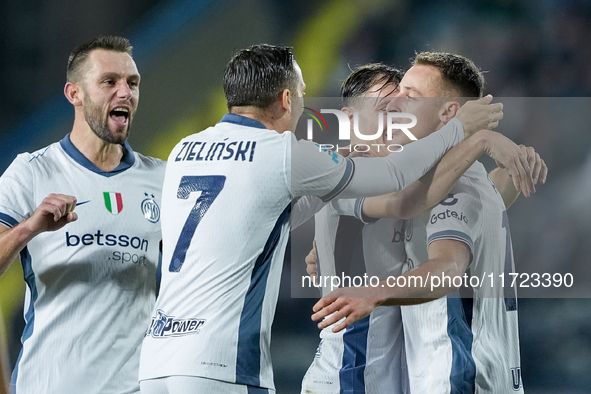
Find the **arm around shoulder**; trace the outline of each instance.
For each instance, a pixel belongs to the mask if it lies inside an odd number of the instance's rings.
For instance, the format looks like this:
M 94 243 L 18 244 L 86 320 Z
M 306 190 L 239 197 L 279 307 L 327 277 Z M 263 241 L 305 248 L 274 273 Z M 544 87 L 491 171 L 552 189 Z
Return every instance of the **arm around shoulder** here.
M 473 163 L 485 152 L 486 146 L 485 140 L 488 130 L 481 130 L 450 150 L 434 168 L 417 181 L 402 191 L 386 195 L 365 199 L 363 207 L 363 213 L 368 216 L 377 218 L 386 217 L 393 217 L 403 219 L 409 219 L 419 213 L 437 204 L 444 199 L 458 180 Z

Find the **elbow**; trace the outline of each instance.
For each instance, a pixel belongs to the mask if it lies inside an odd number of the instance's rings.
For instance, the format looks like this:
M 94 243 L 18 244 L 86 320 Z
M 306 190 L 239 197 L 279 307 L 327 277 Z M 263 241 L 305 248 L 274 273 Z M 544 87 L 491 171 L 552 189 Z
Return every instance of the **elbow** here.
M 418 213 L 412 208 L 414 207 L 410 204 L 404 204 L 400 202 L 399 202 L 392 204 L 392 209 L 391 207 L 390 212 L 394 215 L 391 217 L 395 217 L 401 219 L 406 220 L 410 219 Z
M 392 197 L 387 201 L 386 210 L 385 208 L 386 213 L 386 217 L 391 218 L 404 219 L 408 219 L 406 210 L 404 206 L 401 202 L 399 198 Z
M 416 214 L 411 210 L 400 210 L 399 213 L 398 218 L 403 220 L 407 220 L 412 218 Z
M 403 194 L 399 194 L 389 200 L 388 205 L 388 211 L 392 214 L 391 217 L 395 217 L 400 219 L 407 220 L 412 218 L 429 207 L 423 197 L 410 194 L 407 195 Z

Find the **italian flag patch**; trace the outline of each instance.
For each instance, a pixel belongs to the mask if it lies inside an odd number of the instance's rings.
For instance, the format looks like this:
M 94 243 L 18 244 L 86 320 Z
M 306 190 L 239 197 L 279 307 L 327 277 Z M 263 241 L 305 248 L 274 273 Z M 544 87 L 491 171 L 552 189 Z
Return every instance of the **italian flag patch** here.
M 108 211 L 115 215 L 121 212 L 123 208 L 123 203 L 121 193 L 111 192 L 103 192 L 104 197 L 105 205 Z

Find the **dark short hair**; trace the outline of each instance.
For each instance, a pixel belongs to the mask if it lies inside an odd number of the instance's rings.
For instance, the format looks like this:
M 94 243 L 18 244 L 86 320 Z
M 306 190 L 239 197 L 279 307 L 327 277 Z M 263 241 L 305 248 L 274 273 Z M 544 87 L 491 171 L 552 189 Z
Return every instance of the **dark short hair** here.
M 224 71 L 223 86 L 228 108 L 236 106 L 254 106 L 260 108 L 266 108 L 276 101 L 279 95 L 284 89 L 288 89 L 294 93 L 297 89 L 298 77 L 296 72 L 293 54 L 290 47 L 264 44 L 258 44 L 239 51 L 234 55 L 227 65 Z
M 481 72 L 472 61 L 462 56 L 456 54 L 441 52 L 423 52 L 416 54 L 412 65 L 430 65 L 436 67 L 441 70 L 444 86 L 442 87 L 444 95 L 451 97 L 455 94 L 464 97 L 482 97 L 484 86 L 484 78 Z
M 80 79 L 79 71 L 83 68 L 90 53 L 96 49 L 102 49 L 125 53 L 132 55 L 132 47 L 128 39 L 122 37 L 112 36 L 101 36 L 79 46 L 72 51 L 68 58 L 67 71 L 67 80 L 70 82 L 76 82 Z
M 370 89 L 378 83 L 382 84 L 381 90 L 385 85 L 392 84 L 398 86 L 405 72 L 401 70 L 383 63 L 371 63 L 356 68 L 342 83 L 340 92 L 343 106 L 349 106 L 354 98 L 360 97 L 368 93 Z

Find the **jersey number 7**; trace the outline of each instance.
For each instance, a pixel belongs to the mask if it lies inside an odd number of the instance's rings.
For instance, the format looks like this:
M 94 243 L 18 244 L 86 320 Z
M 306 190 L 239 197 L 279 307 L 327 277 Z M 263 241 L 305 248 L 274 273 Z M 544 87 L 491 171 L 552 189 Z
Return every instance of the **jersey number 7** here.
M 187 200 L 192 192 L 201 191 L 201 195 L 197 199 L 183 227 L 172 256 L 169 268 L 169 272 L 179 272 L 184 263 L 187 251 L 197 227 L 211 205 L 223 188 L 226 180 L 226 176 L 182 176 L 177 193 L 177 198 Z

